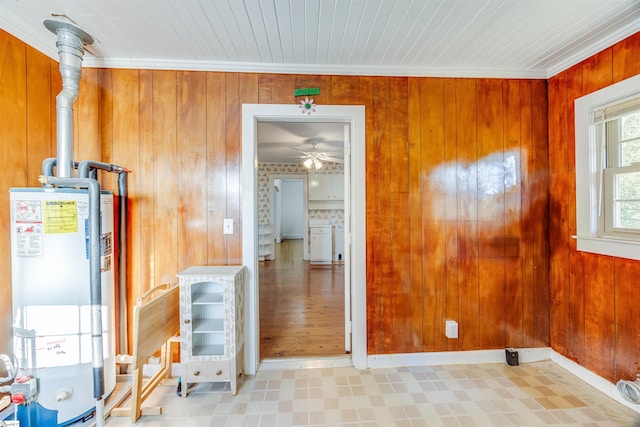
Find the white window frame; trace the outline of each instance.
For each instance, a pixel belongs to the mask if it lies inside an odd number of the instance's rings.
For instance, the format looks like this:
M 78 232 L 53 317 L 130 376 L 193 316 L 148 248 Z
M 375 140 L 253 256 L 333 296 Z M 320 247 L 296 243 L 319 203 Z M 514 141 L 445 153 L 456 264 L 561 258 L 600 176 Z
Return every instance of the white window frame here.
M 606 105 L 640 94 L 640 74 L 582 97 L 575 100 L 575 133 L 576 207 L 577 235 L 573 236 L 577 241 L 577 250 L 629 259 L 640 260 L 640 239 L 621 237 L 601 234 L 602 225 L 599 221 L 599 186 L 601 182 L 601 164 L 597 147 L 595 126 L 592 119 L 594 111 Z

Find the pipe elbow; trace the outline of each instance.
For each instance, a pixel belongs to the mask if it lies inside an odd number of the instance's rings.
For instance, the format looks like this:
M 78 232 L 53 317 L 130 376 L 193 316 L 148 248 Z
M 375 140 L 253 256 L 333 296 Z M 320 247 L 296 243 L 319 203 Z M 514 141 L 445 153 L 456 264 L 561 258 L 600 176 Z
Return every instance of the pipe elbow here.
M 74 103 L 77 99 L 78 95 L 78 88 L 63 87 L 63 88 L 56 97 L 56 103 L 57 107 L 71 109 Z

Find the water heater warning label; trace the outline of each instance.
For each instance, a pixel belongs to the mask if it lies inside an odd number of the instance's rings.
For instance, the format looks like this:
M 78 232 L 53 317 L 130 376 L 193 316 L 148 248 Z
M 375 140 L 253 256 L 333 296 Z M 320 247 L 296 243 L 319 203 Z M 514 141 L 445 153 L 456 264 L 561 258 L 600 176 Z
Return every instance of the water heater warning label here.
M 15 231 L 17 255 L 21 257 L 41 257 L 43 245 L 43 230 L 41 202 L 32 200 L 16 200 L 13 213 Z
M 78 232 L 78 215 L 77 202 L 74 200 L 57 200 L 55 201 L 44 201 L 44 233 L 47 234 L 73 233 Z

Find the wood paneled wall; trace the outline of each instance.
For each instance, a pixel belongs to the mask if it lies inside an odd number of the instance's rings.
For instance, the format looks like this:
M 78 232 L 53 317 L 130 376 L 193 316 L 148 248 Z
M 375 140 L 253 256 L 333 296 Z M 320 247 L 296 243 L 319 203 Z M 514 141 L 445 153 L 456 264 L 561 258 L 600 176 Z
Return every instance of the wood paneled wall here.
M 154 284 L 175 281 L 175 273 L 190 265 L 241 263 L 241 234 L 222 235 L 222 218 L 233 218 L 241 231 L 240 179 L 241 107 L 243 103 L 297 103 L 292 90 L 299 86 L 320 88 L 317 104 L 366 105 L 367 258 L 368 338 L 369 354 L 543 346 L 549 345 L 547 86 L 542 80 L 507 80 L 286 75 L 138 70 L 101 70 L 85 68 L 76 112 L 76 158 L 98 160 L 130 167 L 129 299 L 133 299 Z M 35 185 L 41 160 L 55 153 L 55 96 L 60 88 L 57 65 L 0 30 L 0 118 L 3 129 L 0 139 L 5 174 L 0 178 L 0 193 L 13 186 Z M 8 343 L 10 335 L 10 270 L 7 196 L 0 198 L 0 298 L 3 330 L 0 343 Z M 460 339 L 448 341 L 443 333 L 446 318 L 459 321 Z M 101 175 L 104 188 L 117 189 L 115 177 Z
M 640 262 L 576 251 L 576 242 L 570 237 L 576 233 L 575 180 L 575 150 L 574 99 L 640 73 L 640 32 L 561 73 L 549 79 L 549 110 L 550 192 L 550 242 L 551 342 L 553 349 L 601 376 L 614 382 L 621 378 L 635 379 L 640 355 L 640 319 L 637 315 L 640 299 L 637 285 L 640 274 Z
M 368 347 L 370 353 L 392 353 L 503 348 L 507 346 L 535 347 L 549 345 L 548 300 L 547 189 L 548 175 L 546 85 L 545 81 L 423 78 L 362 78 L 360 88 L 367 111 L 367 249 Z M 445 318 L 459 321 L 459 339 L 447 339 L 444 333 Z

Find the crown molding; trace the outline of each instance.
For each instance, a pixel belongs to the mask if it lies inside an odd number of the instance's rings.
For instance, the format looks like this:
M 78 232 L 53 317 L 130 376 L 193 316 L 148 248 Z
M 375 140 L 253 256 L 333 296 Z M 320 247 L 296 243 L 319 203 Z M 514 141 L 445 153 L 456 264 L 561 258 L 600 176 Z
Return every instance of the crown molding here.
M 103 68 L 110 68 L 168 70 L 203 71 L 261 73 L 282 74 L 374 76 L 405 77 L 495 78 L 535 79 L 547 79 L 547 70 L 528 70 L 499 68 L 491 69 L 463 68 L 447 68 L 391 66 L 355 66 L 316 64 L 284 64 L 262 63 L 178 60 L 140 59 L 110 59 L 104 58 L 86 57 L 83 63 L 84 67 Z
M 635 20 L 622 27 L 582 49 L 581 49 L 570 55 L 565 55 L 562 59 L 551 64 L 547 69 L 547 74 L 546 78 L 550 78 L 567 69 L 612 46 L 630 36 L 640 31 L 640 20 Z

